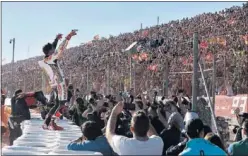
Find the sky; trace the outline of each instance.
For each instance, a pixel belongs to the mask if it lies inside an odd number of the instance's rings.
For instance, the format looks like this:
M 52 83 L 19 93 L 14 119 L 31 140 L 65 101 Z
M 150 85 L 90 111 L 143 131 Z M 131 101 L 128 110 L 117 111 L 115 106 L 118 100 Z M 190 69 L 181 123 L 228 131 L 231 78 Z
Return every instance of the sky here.
M 8 63 L 12 61 L 12 49 L 13 45 L 9 43 L 10 39 L 14 38 L 16 39 L 15 50 L 15 60 L 21 60 L 36 56 L 43 55 L 42 50 L 43 45 L 54 40 L 56 34 L 61 33 L 65 35 L 69 33 L 72 29 L 78 29 L 79 31 L 77 36 L 71 39 L 68 48 L 79 45 L 92 40 L 94 36 L 98 34 L 102 37 L 109 37 L 110 34 L 115 36 L 121 33 L 132 32 L 139 29 L 142 22 L 143 28 L 153 26 L 157 24 L 157 17 L 159 16 L 160 23 L 166 23 L 172 20 L 181 19 L 185 17 L 191 17 L 206 12 L 213 12 L 234 6 L 241 6 L 243 2 L 2 2 L 2 56 L 3 64 Z

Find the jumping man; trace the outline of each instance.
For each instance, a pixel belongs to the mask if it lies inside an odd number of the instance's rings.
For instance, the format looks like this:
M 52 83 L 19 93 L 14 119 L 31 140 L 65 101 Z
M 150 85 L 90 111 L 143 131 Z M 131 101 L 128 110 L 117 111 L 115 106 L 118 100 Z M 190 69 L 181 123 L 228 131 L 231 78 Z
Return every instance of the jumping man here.
M 60 65 L 60 61 L 63 53 L 66 48 L 71 37 L 76 35 L 77 30 L 72 30 L 67 36 L 64 41 L 60 44 L 57 50 L 56 49 L 57 44 L 60 39 L 62 38 L 62 34 L 57 34 L 56 38 L 52 44 L 50 43 L 46 44 L 43 48 L 43 51 L 45 55 L 44 59 L 40 61 L 39 62 L 40 67 L 42 68 L 49 77 L 50 81 L 49 83 L 55 94 L 56 100 L 55 104 L 50 110 L 45 119 L 44 123 L 42 127 L 43 129 L 62 130 L 63 130 L 63 128 L 55 124 L 53 120 L 51 123 L 52 116 L 67 102 L 67 85 L 65 77 Z

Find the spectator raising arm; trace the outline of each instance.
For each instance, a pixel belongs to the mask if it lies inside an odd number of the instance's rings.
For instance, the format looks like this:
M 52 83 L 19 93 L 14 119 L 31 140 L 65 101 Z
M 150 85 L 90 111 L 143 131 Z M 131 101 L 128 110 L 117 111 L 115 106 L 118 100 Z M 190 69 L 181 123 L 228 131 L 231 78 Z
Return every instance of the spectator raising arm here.
M 137 112 L 132 116 L 130 129 L 133 135 L 133 138 L 128 138 L 124 136 L 118 135 L 115 134 L 116 124 L 118 116 L 122 111 L 124 106 L 124 102 L 119 102 L 113 109 L 106 127 L 106 136 L 109 142 L 115 153 L 119 155 L 161 155 L 162 153 L 163 147 L 163 143 L 162 139 L 158 136 L 156 136 L 156 132 L 149 122 L 149 118 L 148 117 L 145 113 L 144 111 L 139 111 Z M 138 149 L 143 149 L 141 150 L 136 150 Z
M 159 108 L 156 110 L 160 121 L 162 122 L 165 128 L 168 128 L 168 123 L 164 116 L 161 114 L 161 108 Z
M 89 108 L 88 108 L 83 112 L 82 117 L 87 118 L 88 113 L 89 113 L 93 110 Z
M 118 115 L 122 112 L 124 105 L 124 103 L 123 102 L 119 102 L 113 109 L 109 119 L 107 123 L 106 131 L 106 135 L 107 139 L 111 145 L 111 142 L 112 138 L 115 134 L 116 136 L 115 132 L 116 124 Z

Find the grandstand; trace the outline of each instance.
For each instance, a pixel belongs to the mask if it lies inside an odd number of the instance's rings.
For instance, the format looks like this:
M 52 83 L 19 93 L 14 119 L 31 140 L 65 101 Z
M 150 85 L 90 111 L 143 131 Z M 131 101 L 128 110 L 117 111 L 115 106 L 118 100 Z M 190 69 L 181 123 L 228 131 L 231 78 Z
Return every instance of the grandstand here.
M 200 54 L 205 55 L 214 53 L 218 56 L 217 67 L 217 86 L 219 87 L 226 81 L 230 81 L 235 93 L 247 93 L 248 88 L 247 58 L 247 37 L 247 27 L 248 21 L 247 17 L 248 13 L 247 2 L 241 7 L 233 7 L 213 13 L 204 13 L 195 17 L 172 21 L 156 26 L 136 31 L 132 33 L 121 34 L 118 36 L 112 36 L 107 39 L 103 38 L 98 40 L 93 40 L 92 42 L 68 49 L 65 53 L 64 60 L 64 66 L 67 77 L 72 83 L 85 89 L 87 68 L 90 72 L 88 73 L 89 81 L 89 86 L 93 86 L 93 83 L 99 82 L 97 85 L 106 86 L 107 72 L 106 70 L 108 65 L 110 66 L 110 86 L 118 90 L 123 89 L 128 86 L 130 72 L 128 54 L 121 52 L 135 41 L 144 39 L 148 41 L 152 41 L 158 39 L 164 39 L 163 44 L 157 48 L 151 48 L 145 49 L 152 61 L 148 61 L 144 63 L 135 63 L 135 82 L 133 79 L 137 92 L 144 90 L 148 90 L 152 87 L 157 87 L 161 89 L 164 81 L 163 73 L 165 68 L 164 63 L 167 59 L 169 63 L 169 70 L 172 73 L 169 77 L 169 83 L 170 93 L 173 94 L 175 88 L 189 88 L 186 83 L 191 81 L 191 74 L 175 74 L 175 72 L 183 72 L 192 71 L 193 67 L 190 61 L 192 58 L 192 43 L 193 32 L 198 32 L 199 36 L 200 42 L 210 41 L 214 38 L 222 38 L 227 43 L 223 44 L 209 44 L 204 48 L 200 48 Z M 14 83 L 16 88 L 20 87 L 27 91 L 37 90 L 42 87 L 42 71 L 39 69 L 37 61 L 42 59 L 42 55 L 37 57 L 15 62 L 14 66 L 15 72 Z M 11 64 L 7 64 L 2 67 L 2 86 L 9 89 L 11 84 L 10 73 L 10 68 Z M 158 64 L 158 69 L 156 72 L 146 69 L 150 65 Z M 209 72 L 206 77 L 209 88 L 211 88 L 211 72 Z M 212 67 L 212 63 L 207 61 L 204 68 L 208 69 Z M 144 37 L 142 35 L 144 31 L 148 31 L 148 36 Z M 145 77 L 147 78 L 142 81 L 138 81 Z M 203 88 L 200 84 L 199 89 Z M 224 78 L 225 74 L 226 80 Z

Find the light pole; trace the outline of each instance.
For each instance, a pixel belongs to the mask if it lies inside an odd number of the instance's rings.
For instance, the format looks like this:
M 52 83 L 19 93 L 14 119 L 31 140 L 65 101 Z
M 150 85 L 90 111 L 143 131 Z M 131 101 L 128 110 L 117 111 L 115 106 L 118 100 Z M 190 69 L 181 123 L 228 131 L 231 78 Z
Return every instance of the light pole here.
M 14 56 L 15 52 L 14 54 L 15 48 L 15 38 L 11 39 L 10 40 L 10 44 L 13 44 L 13 49 L 12 58 L 11 73 L 11 82 L 12 80 L 11 87 L 11 97 L 13 94 L 14 86 L 14 82 L 12 81 L 14 81 L 13 77 L 14 71 Z

